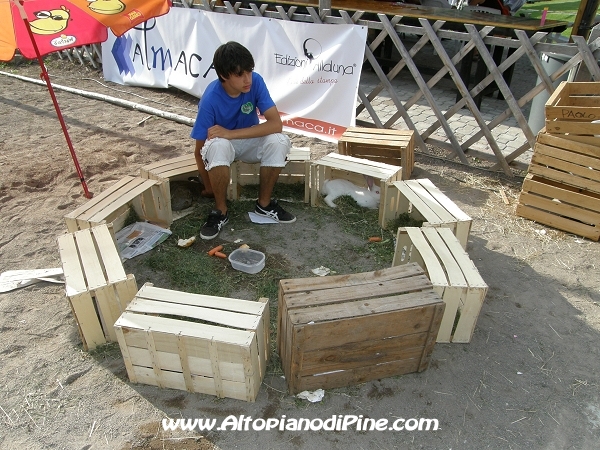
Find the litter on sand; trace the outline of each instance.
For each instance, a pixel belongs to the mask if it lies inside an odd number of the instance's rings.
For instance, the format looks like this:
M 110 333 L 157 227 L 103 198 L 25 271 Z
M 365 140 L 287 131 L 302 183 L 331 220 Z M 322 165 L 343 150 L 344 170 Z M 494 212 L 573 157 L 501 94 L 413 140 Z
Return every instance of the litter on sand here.
M 303 391 L 296 395 L 297 398 L 299 398 L 307 400 L 313 403 L 318 402 L 322 400 L 324 396 L 324 390 L 322 389 L 318 389 L 314 391 Z
M 0 274 L 0 292 L 8 292 L 16 289 L 25 287 L 42 281 L 54 283 L 65 283 L 60 277 L 63 275 L 63 268 L 52 268 L 50 269 L 24 270 L 13 270 L 4 272 Z
M 325 276 L 329 274 L 330 274 L 331 270 L 330 269 L 323 266 L 320 266 L 320 267 L 313 269 L 312 268 L 312 273 L 319 276 Z

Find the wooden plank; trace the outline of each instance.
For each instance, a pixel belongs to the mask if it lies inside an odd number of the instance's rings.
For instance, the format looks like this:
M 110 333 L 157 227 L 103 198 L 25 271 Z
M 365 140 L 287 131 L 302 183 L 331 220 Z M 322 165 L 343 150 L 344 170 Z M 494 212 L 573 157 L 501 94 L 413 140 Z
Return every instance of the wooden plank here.
M 552 152 L 550 151 L 545 154 L 541 153 L 534 153 L 532 160 L 532 164 L 540 165 L 563 172 L 569 175 L 586 179 L 596 180 L 600 178 L 600 172 L 592 166 L 585 166 L 580 163 L 581 158 L 578 158 L 576 154 L 572 154 L 572 161 L 568 161 L 551 156 Z
M 471 217 L 465 213 L 450 199 L 443 193 L 428 179 L 424 178 L 425 179 L 419 179 L 417 180 L 421 186 L 425 187 L 432 197 L 436 199 L 444 208 L 447 211 L 456 219 L 462 221 L 472 221 Z
M 439 228 L 438 233 L 445 243 L 460 267 L 463 275 L 467 282 L 468 286 L 475 287 L 487 288 L 487 285 L 479 273 L 473 262 L 460 244 L 450 230 L 443 228 Z
M 174 316 L 179 316 L 184 318 L 197 319 L 225 326 L 249 330 L 256 330 L 261 319 L 261 316 L 237 313 L 209 308 L 191 306 L 145 299 L 136 297 L 128 304 L 127 311 L 145 314 L 159 314 Z
M 407 227 L 403 230 L 407 235 L 422 259 L 424 264 L 423 268 L 427 273 L 433 285 L 440 286 L 446 286 L 449 284 L 448 277 L 436 253 L 431 247 L 423 234 L 424 229 L 415 227 Z M 399 228 L 398 234 L 403 233 Z
M 178 353 L 181 365 L 181 369 L 184 379 L 187 392 L 193 392 L 193 386 L 191 374 L 188 362 L 188 357 L 186 349 L 186 345 L 185 340 L 187 338 L 180 333 L 177 335 L 178 347 Z
M 219 357 L 217 347 L 215 341 L 211 340 L 209 344 L 209 352 L 213 375 L 213 379 L 215 390 L 216 396 L 220 398 L 224 397 L 223 389 L 223 385 L 219 368 Z
M 345 387 L 349 385 L 363 383 L 372 380 L 415 372 L 419 369 L 420 357 L 416 356 L 414 358 L 398 361 L 394 361 L 373 366 L 365 366 L 349 370 L 299 378 L 293 388 L 289 389 L 291 394 L 295 394 L 304 390 L 329 389 L 341 387 Z
M 556 199 L 564 203 L 576 205 L 580 207 L 595 211 L 600 213 L 600 199 L 581 193 L 568 190 L 568 186 L 560 185 L 556 186 L 543 182 L 530 179 L 525 179 L 523 186 L 523 192 L 544 196 L 550 199 Z
M 108 283 L 115 283 L 128 279 L 119 255 L 112 235 L 109 230 L 107 225 L 101 225 L 91 229 L 94 238 L 96 243 L 100 259 L 103 265 Z
M 128 273 L 126 281 L 122 282 L 117 282 L 114 286 L 117 294 L 118 302 L 121 312 L 125 311 L 128 304 L 135 296 L 137 292 L 137 284 L 134 275 Z
M 394 295 L 383 296 L 377 293 L 366 296 L 358 295 L 359 300 L 354 300 L 354 298 L 348 298 L 346 302 L 333 303 L 317 305 L 307 308 L 296 308 L 287 311 L 293 324 L 320 323 L 335 319 L 353 318 L 394 311 L 398 309 L 406 309 L 426 306 L 428 303 L 437 301 L 430 287 L 429 289 L 410 293 L 405 293 Z M 372 291 L 374 287 L 370 287 L 368 291 Z M 396 289 L 396 292 L 401 291 L 401 289 Z M 337 290 L 333 291 L 337 294 Z
M 479 314 L 488 288 L 482 289 L 469 288 L 465 303 L 461 309 L 461 314 L 452 338 L 452 343 L 467 343 L 471 341 Z
M 328 346 L 333 346 L 345 344 L 349 342 L 360 342 L 380 336 L 382 338 L 398 335 L 399 330 L 408 328 L 414 333 L 427 330 L 430 323 L 430 313 L 427 308 L 415 307 L 407 310 L 400 310 L 388 312 L 384 314 L 375 314 L 358 317 L 335 320 L 319 323 L 300 325 L 294 326 L 294 333 L 301 327 L 304 331 L 305 340 L 303 351 L 307 351 L 320 348 L 326 342 Z M 432 292 L 428 297 L 432 300 L 440 301 L 438 296 Z M 377 323 L 377 327 L 372 326 Z
M 163 160 L 141 167 L 141 177 L 146 178 L 160 179 L 171 178 L 167 174 L 170 172 L 178 174 L 189 171 L 187 170 L 189 167 L 192 172 L 194 167 L 197 172 L 195 157 L 192 153 L 167 160 Z
M 84 350 L 92 350 L 98 345 L 106 343 L 106 340 L 94 307 L 93 301 L 90 293 L 87 291 L 69 297 L 69 301 L 74 312 L 75 318 L 79 325 L 82 335 Z
M 556 181 L 596 193 L 600 193 L 600 182 L 596 182 L 596 181 L 574 176 L 569 173 L 555 170 L 551 168 L 535 164 L 530 166 L 529 171 L 530 174 L 539 176 L 543 178 Z
M 573 152 L 579 153 L 596 158 L 600 158 L 600 149 L 598 145 L 573 140 L 574 136 L 568 135 L 565 136 L 561 135 L 555 135 L 543 132 L 538 134 L 537 143 L 559 148 Z M 598 139 L 599 143 L 600 139 Z
M 376 168 L 384 171 L 395 172 L 397 167 L 384 164 L 362 158 L 358 158 L 353 156 L 334 153 L 330 153 L 317 160 L 316 162 L 327 166 L 344 168 L 342 167 L 363 167 L 363 166 Z
M 556 202 L 551 199 L 546 198 L 530 194 L 526 192 L 522 192 L 518 203 L 529 206 L 579 221 L 589 225 L 598 226 L 600 225 L 600 215 L 599 213 L 587 210 L 574 205 Z
M 93 223 L 98 223 L 111 217 L 111 215 L 117 212 L 122 206 L 131 202 L 137 197 L 141 195 L 157 183 L 155 180 L 146 180 L 139 178 L 133 180 L 128 187 L 128 191 L 124 192 L 123 189 L 113 192 L 110 196 L 105 199 L 106 204 L 92 214 L 88 215 L 86 214 L 81 217 L 81 220 L 87 220 Z
M 270 357 L 270 312 L 268 303 L 270 299 L 262 297 L 258 301 L 266 304 L 265 306 L 261 321 L 256 330 L 256 337 L 258 345 L 259 358 L 261 378 L 264 378 L 266 371 L 266 367 L 268 364 Z
M 419 275 L 423 275 L 425 271 L 415 264 L 408 264 L 408 265 L 386 268 L 377 271 L 343 275 L 336 275 L 324 277 L 315 277 L 292 279 L 284 279 L 280 280 L 280 288 L 286 295 L 290 293 L 308 290 L 319 290 L 330 289 L 347 286 L 355 286 L 367 283 L 376 283 L 413 277 Z
M 201 307 L 212 308 L 228 311 L 251 314 L 261 315 L 265 307 L 264 303 L 229 298 L 189 293 L 155 287 L 150 283 L 145 283 L 136 295 L 141 299 L 156 300 L 162 302 Z
M 100 263 L 94 242 L 90 231 L 89 229 L 76 232 L 74 234 L 78 249 L 84 276 L 89 290 L 93 290 L 107 285 L 107 281 L 102 266 Z
M 346 302 L 354 300 L 369 300 L 370 304 L 374 305 L 383 302 L 384 304 L 388 302 L 387 297 L 402 293 L 414 293 L 418 294 L 426 291 L 431 288 L 431 284 L 425 275 L 420 275 L 412 278 L 408 281 L 404 281 L 401 283 L 396 280 L 379 282 L 353 286 L 340 286 L 340 288 L 324 290 L 314 289 L 310 291 L 286 294 L 286 300 L 289 311 L 301 310 L 302 307 L 311 306 L 314 308 L 330 305 L 334 309 L 341 306 L 334 306 L 340 304 L 343 306 Z M 355 311 L 347 311 L 348 315 Z
M 548 146 L 541 144 L 537 144 L 534 150 L 534 153 L 532 158 L 532 162 L 541 156 L 546 156 L 554 159 L 560 161 L 560 164 L 565 161 L 575 165 L 584 166 L 588 171 L 588 172 L 583 172 L 583 176 L 587 175 L 589 171 L 590 169 L 600 170 L 600 159 L 595 156 L 589 156 L 575 152 L 555 147 Z M 544 165 L 548 165 L 552 160 L 548 159 L 547 162 L 540 162 Z M 568 172 L 571 166 L 565 166 L 565 170 Z M 597 178 L 596 174 L 593 178 Z M 600 153 L 600 148 L 597 149 Z
M 375 365 L 387 362 L 417 357 L 422 353 L 428 338 L 428 331 L 399 336 L 394 336 L 384 339 L 373 339 L 362 341 L 345 343 L 338 346 L 327 347 L 305 350 L 303 360 L 302 369 L 299 375 L 304 376 L 340 370 L 347 370 L 366 365 Z
M 256 335 L 255 338 L 249 347 L 245 349 L 241 356 L 241 359 L 243 363 L 245 377 L 246 395 L 246 401 L 254 401 L 258 393 L 261 382 L 260 371 L 258 359 L 258 348 L 256 339 Z
M 87 285 L 83 276 L 83 270 L 79 258 L 79 253 L 72 233 L 57 236 L 58 247 L 65 280 L 66 296 L 71 296 L 88 291 L 87 290 Z
M 116 343 L 117 339 L 114 328 L 114 324 L 119 317 L 121 313 L 115 294 L 113 286 L 108 286 L 97 288 L 94 292 L 94 294 L 103 330 L 107 341 Z
M 129 352 L 129 349 L 125 342 L 125 337 L 124 339 L 122 327 L 119 326 L 115 326 L 115 331 L 121 352 L 129 379 L 133 383 L 137 383 L 137 380 Z
M 193 381 L 193 376 L 201 376 L 213 379 L 213 370 L 209 352 L 209 345 L 210 341 L 206 340 L 201 341 L 197 340 L 189 341 L 190 338 L 183 336 L 185 338 L 178 345 L 187 356 L 187 365 Z M 245 376 L 241 359 L 239 359 L 239 351 L 235 354 L 238 359 L 233 362 L 224 361 L 219 357 L 219 370 L 221 374 L 222 381 L 245 382 Z M 161 371 L 182 372 L 181 357 L 179 353 L 173 353 L 157 350 L 157 355 L 160 362 Z M 132 364 L 138 366 L 152 367 L 152 361 L 149 350 L 145 348 L 133 347 L 129 346 L 128 349 Z M 202 353 L 205 357 L 190 356 L 187 349 L 195 349 L 198 345 L 203 347 Z M 187 386 L 183 388 L 187 390 Z
M 600 229 L 587 225 L 537 209 L 526 206 L 522 204 L 518 204 L 516 210 L 516 215 L 520 216 L 563 231 L 570 232 L 576 235 L 585 237 L 597 241 L 600 237 Z
M 251 338 L 252 333 L 244 330 L 230 329 L 206 324 L 187 322 L 179 320 L 167 318 L 135 314 L 126 311 L 121 316 L 119 320 L 120 326 L 125 327 L 131 330 L 144 330 L 150 327 L 155 331 L 166 335 L 170 334 L 177 335 L 181 333 L 187 336 L 216 341 L 237 346 L 245 346 Z M 177 348 L 171 348 L 171 353 L 177 353 Z
M 454 255 L 448 248 L 446 244 L 439 234 L 438 230 L 434 228 L 423 228 L 422 230 L 424 235 L 427 239 L 438 257 L 439 257 L 446 272 L 449 285 L 454 286 L 467 286 L 467 284 L 462 271 L 456 260 Z
M 154 341 L 152 329 L 148 329 L 144 332 L 146 333 L 146 338 L 147 348 L 150 354 L 152 367 L 153 369 L 157 386 L 161 388 L 165 387 L 162 375 L 163 372 L 160 368 L 160 361 L 158 357 Z
M 175 372 L 163 371 L 162 376 L 164 387 L 173 389 L 186 390 L 185 381 L 181 372 Z M 211 395 L 218 395 L 214 389 L 214 383 L 212 378 L 192 375 L 192 380 L 194 388 L 194 392 L 203 393 Z M 227 392 L 229 397 L 238 400 L 246 400 L 246 391 L 244 383 L 227 381 L 223 380 L 223 389 Z M 145 367 L 134 366 L 134 370 L 139 383 L 158 386 L 155 379 L 152 369 Z
M 468 288 L 464 287 L 445 286 L 447 287 L 438 287 L 444 291 L 440 294 L 444 302 L 445 306 L 444 314 L 439 329 L 437 337 L 437 342 L 444 343 L 450 343 L 453 330 L 460 304 L 464 297 Z
M 429 331 L 427 334 L 427 340 L 425 343 L 425 347 L 421 355 L 421 359 L 417 372 L 422 372 L 429 367 L 429 362 L 436 342 L 438 331 L 440 327 L 440 323 L 444 314 L 444 305 L 442 302 L 441 304 L 435 305 L 433 314 L 431 318 L 431 324 L 429 327 Z
M 72 221 L 77 219 L 79 217 L 84 213 L 88 211 L 104 199 L 111 195 L 113 190 L 117 190 L 126 185 L 133 177 L 129 176 L 125 176 L 120 180 L 108 189 L 94 196 L 93 200 L 89 200 L 85 203 L 71 212 L 65 215 L 64 218 Z

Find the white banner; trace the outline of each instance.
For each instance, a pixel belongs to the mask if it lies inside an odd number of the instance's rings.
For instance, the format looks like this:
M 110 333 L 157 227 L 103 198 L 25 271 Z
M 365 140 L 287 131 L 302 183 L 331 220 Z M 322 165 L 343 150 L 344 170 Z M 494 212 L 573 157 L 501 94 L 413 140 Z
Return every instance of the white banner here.
M 172 86 L 199 97 L 210 82 L 217 78 L 212 66 L 212 56 L 218 46 L 228 41 L 237 41 L 249 49 L 255 60 L 255 70 L 263 76 L 280 113 L 286 130 L 335 142 L 348 127 L 355 125 L 355 105 L 363 60 L 367 29 L 357 25 L 336 25 L 310 24 L 272 19 L 207 12 L 194 9 L 172 8 L 168 14 L 149 21 L 117 38 L 110 34 L 109 38 L 102 46 L 104 78 L 120 84 L 161 88 Z

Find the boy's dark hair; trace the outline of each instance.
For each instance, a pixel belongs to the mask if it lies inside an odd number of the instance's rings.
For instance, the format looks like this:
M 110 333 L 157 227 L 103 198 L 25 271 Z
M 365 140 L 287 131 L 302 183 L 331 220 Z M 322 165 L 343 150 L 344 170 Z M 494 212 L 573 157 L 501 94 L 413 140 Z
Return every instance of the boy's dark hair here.
M 222 82 L 232 74 L 239 76 L 246 72 L 252 72 L 254 69 L 254 60 L 252 55 L 249 50 L 237 42 L 230 41 L 218 47 L 213 56 L 213 65 L 220 81 Z

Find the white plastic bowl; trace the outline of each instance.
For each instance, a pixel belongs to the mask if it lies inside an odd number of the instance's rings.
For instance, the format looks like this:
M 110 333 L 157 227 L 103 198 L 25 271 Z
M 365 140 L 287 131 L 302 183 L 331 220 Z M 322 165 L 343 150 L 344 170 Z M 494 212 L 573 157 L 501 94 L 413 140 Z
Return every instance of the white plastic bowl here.
M 228 258 L 234 269 L 242 271 L 246 273 L 254 274 L 259 272 L 265 267 L 265 255 L 261 252 L 250 249 L 237 249 L 230 253 Z

